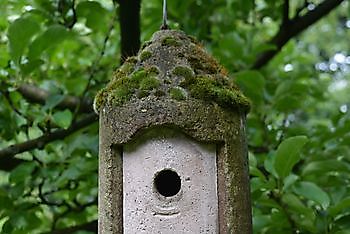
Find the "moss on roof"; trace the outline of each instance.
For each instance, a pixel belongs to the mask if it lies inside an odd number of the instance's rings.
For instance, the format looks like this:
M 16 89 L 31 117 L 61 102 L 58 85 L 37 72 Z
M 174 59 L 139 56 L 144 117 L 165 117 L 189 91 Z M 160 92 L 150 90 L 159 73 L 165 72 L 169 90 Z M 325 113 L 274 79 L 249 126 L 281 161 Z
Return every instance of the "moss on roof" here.
M 105 88 L 99 91 L 95 98 L 94 107 L 96 112 L 99 112 L 102 107 L 106 105 L 113 106 L 119 106 L 139 99 L 148 97 L 173 99 L 180 102 L 189 99 L 198 99 L 209 102 L 214 102 L 223 107 L 228 108 L 238 108 L 248 112 L 250 106 L 250 102 L 227 75 L 227 71 L 211 56 L 210 56 L 196 40 L 180 31 L 172 30 L 163 30 L 155 33 L 150 41 L 145 44 L 137 56 L 127 59 L 121 67 L 115 72 L 111 81 Z

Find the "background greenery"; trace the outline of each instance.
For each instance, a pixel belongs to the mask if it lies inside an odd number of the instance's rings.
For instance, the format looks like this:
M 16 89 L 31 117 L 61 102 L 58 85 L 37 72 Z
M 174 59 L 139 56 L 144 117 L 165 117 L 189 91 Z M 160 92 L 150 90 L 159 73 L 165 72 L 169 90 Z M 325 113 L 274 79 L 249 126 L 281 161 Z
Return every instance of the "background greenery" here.
M 198 38 L 208 50 L 226 67 L 245 93 L 252 101 L 253 107 L 248 116 L 248 133 L 251 188 L 253 203 L 253 224 L 255 233 L 350 233 L 350 113 L 350 84 L 350 5 L 348 1 L 336 0 L 292 0 L 190 0 L 186 1 L 169 1 L 170 28 L 180 29 Z M 131 55 L 139 47 L 137 40 L 146 41 L 159 28 L 161 21 L 161 0 L 141 1 L 141 36 L 134 42 L 122 43 L 123 27 L 128 28 L 128 21 L 123 21 L 119 10 L 126 1 L 46 0 L 0 0 L 0 17 L 0 233 L 95 233 L 97 224 L 98 130 L 97 116 L 92 112 L 91 101 L 98 90 L 106 84 L 113 70 L 119 66 L 121 54 Z M 138 8 L 133 7 L 134 11 L 127 12 L 128 18 L 137 19 Z M 126 50 L 128 43 L 134 50 Z M 322 7 L 329 10 L 322 13 Z M 317 15 L 316 19 L 308 16 Z

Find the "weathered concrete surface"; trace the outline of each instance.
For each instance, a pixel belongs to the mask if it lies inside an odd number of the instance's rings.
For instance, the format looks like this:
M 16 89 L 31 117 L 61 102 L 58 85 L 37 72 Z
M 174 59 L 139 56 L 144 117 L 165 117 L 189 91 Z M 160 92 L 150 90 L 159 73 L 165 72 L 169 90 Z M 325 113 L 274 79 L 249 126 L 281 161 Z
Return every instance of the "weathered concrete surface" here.
M 124 228 L 123 203 L 123 176 L 129 170 L 123 171 L 123 152 L 126 146 L 149 131 L 170 128 L 182 133 L 197 142 L 216 146 L 217 170 L 218 224 L 218 234 L 252 234 L 251 211 L 245 128 L 245 116 L 250 104 L 225 75 L 225 71 L 201 48 L 199 44 L 194 42 L 183 33 L 170 30 L 166 30 L 156 33 L 151 42 L 147 43 L 143 50 L 144 54 L 141 53 L 119 69 L 115 78 L 105 89 L 100 92 L 95 102 L 95 106 L 100 115 L 100 127 L 99 230 L 99 234 L 115 234 L 128 233 Z
M 170 128 L 178 130 L 200 142 L 217 144 L 217 149 L 218 199 L 219 233 L 240 234 L 252 234 L 251 219 L 251 210 L 246 142 L 245 133 L 245 117 L 243 113 L 224 109 L 215 104 L 211 104 L 198 100 L 193 100 L 185 102 L 179 102 L 175 100 L 148 98 L 124 106 L 111 108 L 104 108 L 100 113 L 100 196 L 107 199 L 100 200 L 99 216 L 100 228 L 111 227 L 112 232 L 106 232 L 100 231 L 101 234 L 111 233 L 116 234 L 121 234 L 123 226 L 123 201 L 120 197 L 122 193 L 123 176 L 120 171 L 122 167 L 119 150 L 124 145 L 151 129 L 158 128 Z M 113 204 L 107 198 L 113 197 Z
M 159 233 L 163 234 L 186 233 L 190 234 L 195 233 L 218 233 L 218 209 L 217 186 L 216 153 L 216 146 L 211 144 L 200 144 L 187 137 L 182 134 L 178 134 L 168 129 L 154 130 L 141 136 L 136 143 L 127 144 L 124 148 L 123 157 L 123 219 L 124 233 Z M 179 192 L 175 195 L 166 197 L 160 194 L 154 184 L 155 178 L 160 171 L 169 170 L 169 169 L 178 174 L 181 180 L 181 187 Z M 170 178 L 167 183 L 171 183 Z
M 122 182 L 122 148 L 117 146 L 105 147 L 110 144 L 108 144 L 104 134 L 100 134 L 99 165 L 99 188 L 98 205 L 99 209 L 98 228 L 98 233 L 105 234 L 119 234 L 123 233 L 122 218 L 123 214 L 122 208 L 123 206 L 122 201 L 123 197 Z

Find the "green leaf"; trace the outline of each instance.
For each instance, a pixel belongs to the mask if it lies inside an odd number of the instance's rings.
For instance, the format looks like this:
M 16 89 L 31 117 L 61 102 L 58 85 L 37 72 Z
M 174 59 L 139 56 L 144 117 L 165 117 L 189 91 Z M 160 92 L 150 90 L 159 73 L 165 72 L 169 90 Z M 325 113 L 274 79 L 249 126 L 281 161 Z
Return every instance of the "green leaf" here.
M 12 171 L 10 175 L 9 179 L 11 183 L 19 183 L 23 181 L 27 178 L 29 178 L 30 175 L 35 168 L 36 166 L 35 162 L 23 162 L 13 170 Z
M 285 177 L 289 175 L 293 167 L 300 159 L 300 154 L 299 154 L 301 149 L 305 144 L 308 140 L 306 136 L 294 136 L 296 137 L 291 137 L 283 141 L 279 146 L 276 152 L 275 162 L 274 163 L 274 167 L 280 179 L 284 179 Z
M 271 221 L 272 225 L 271 227 L 275 234 L 276 233 L 284 233 L 286 232 L 281 230 L 287 230 L 285 229 L 289 227 L 288 218 L 286 214 L 280 209 L 271 213 Z
M 336 159 L 328 159 L 330 160 L 319 161 L 315 161 L 308 163 L 302 171 L 303 176 L 310 175 L 319 175 L 319 174 L 323 175 L 332 172 L 350 172 L 350 169 L 348 165 L 344 162 L 340 161 Z
M 29 49 L 28 56 L 30 61 L 37 59 L 44 51 L 61 43 L 72 35 L 66 28 L 60 25 L 52 25 L 44 32 L 40 35 L 30 44 Z
M 86 18 L 86 26 L 94 30 L 98 30 L 105 26 L 104 17 L 105 19 L 108 12 L 105 8 L 103 8 L 99 2 L 95 1 L 82 1 L 84 2 L 80 2 L 77 6 L 76 13 L 77 11 L 78 18 L 82 17 Z
M 64 171 L 61 177 L 63 178 L 61 179 L 72 180 L 76 179 L 82 174 L 81 172 L 78 168 L 77 166 L 73 165 L 72 166 L 68 168 L 68 169 Z
M 350 228 L 350 216 L 348 213 L 346 214 L 340 218 L 336 220 L 334 224 L 335 226 L 339 230 L 349 230 Z
M 283 203 L 287 205 L 289 210 L 294 211 L 292 212 L 297 212 L 300 214 L 302 214 L 308 216 L 311 211 L 312 213 L 312 210 L 305 206 L 303 202 L 295 195 L 291 193 L 285 193 L 282 197 L 282 199 Z
M 277 88 L 275 92 L 275 95 L 273 99 L 275 109 L 286 112 L 294 109 L 300 107 L 302 103 L 300 97 L 302 96 L 306 96 L 308 93 L 309 88 L 308 88 L 307 84 L 305 84 L 301 82 L 296 82 L 293 80 L 289 81 L 286 81 L 281 83 Z
M 67 141 L 71 144 L 68 145 L 67 150 L 65 153 L 69 155 L 76 154 L 80 154 L 81 152 L 85 152 L 88 150 L 94 154 L 98 154 L 98 136 L 91 136 L 86 134 L 78 133 L 79 135 L 79 137 L 73 137 L 72 139 L 68 138 L 67 137 Z
M 265 84 L 265 80 L 263 76 L 262 76 L 260 72 L 251 70 L 247 70 L 249 71 L 238 72 L 240 73 L 235 74 L 237 84 L 241 87 L 245 95 L 250 98 L 253 102 L 254 103 L 261 103 L 263 99 L 263 96 Z
M 251 167 L 250 165 L 249 169 L 250 175 L 256 177 L 258 177 L 262 179 L 265 179 L 265 175 L 257 168 L 255 167 Z
M 21 56 L 22 56 L 32 37 L 39 31 L 40 27 L 38 23 L 29 17 L 23 17 L 14 21 L 10 26 L 8 30 L 9 48 L 12 59 L 16 64 L 19 64 Z
M 1 218 L 1 217 L 5 211 L 7 209 L 11 209 L 13 205 L 13 202 L 3 190 L 0 190 L 0 208 L 1 206 L 0 213 L 0 220 Z
M 71 112 L 72 111 L 66 110 L 63 111 L 55 112 L 52 117 L 53 117 L 54 122 L 59 126 L 65 129 L 66 129 L 70 126 L 73 116 Z
M 293 191 L 297 194 L 315 202 L 322 206 L 323 209 L 327 209 L 330 203 L 330 199 L 327 193 L 314 183 L 303 181 L 305 182 L 300 182 L 295 184 L 293 187 Z
M 63 100 L 65 96 L 61 94 L 58 94 L 54 95 L 50 95 L 46 100 L 44 108 L 47 109 L 51 110 L 55 107 Z
M 350 229 L 346 229 L 348 230 L 343 230 L 335 232 L 334 234 L 350 234 Z
M 32 139 L 37 138 L 43 135 L 43 133 L 41 129 L 35 126 L 36 127 L 32 126 L 34 127 L 29 127 L 27 131 L 29 132 L 27 133 L 29 138 Z
M 260 233 L 262 233 L 263 228 L 267 226 L 268 226 L 268 225 L 271 221 L 271 217 L 268 215 L 255 215 L 253 218 L 253 225 L 254 231 L 256 231 Z
M 67 92 L 77 96 L 81 95 L 84 91 L 87 84 L 88 80 L 80 79 L 66 79 L 65 81 L 64 79 L 66 90 L 67 88 Z
M 283 184 L 283 191 L 285 191 L 296 182 L 299 178 L 298 176 L 293 174 L 290 174 L 284 179 Z
M 350 197 L 348 197 L 344 199 L 335 205 L 329 208 L 329 214 L 334 217 L 336 216 L 344 210 L 349 209 L 350 207 Z
M 28 61 L 27 63 L 21 64 L 20 68 L 24 75 L 28 75 L 29 74 L 37 68 L 43 64 L 44 64 L 44 61 L 39 59 L 34 59 L 36 60 Z
M 276 183 L 274 179 L 272 178 L 268 180 L 257 177 L 255 177 L 251 179 L 251 189 L 252 191 L 261 190 L 266 191 L 270 191 L 276 188 Z
M 275 177 L 278 178 L 277 172 L 276 171 L 274 167 L 275 161 L 275 157 L 271 156 L 273 155 L 268 155 L 264 161 L 264 167 L 266 170 L 267 171 Z
M 14 211 L 8 220 L 5 224 L 3 228 L 5 232 L 3 233 L 14 233 L 18 234 L 27 233 L 33 233 L 29 231 L 32 230 L 36 228 L 40 225 L 40 220 L 35 213 L 36 212 L 25 210 L 27 209 L 20 209 L 15 212 Z

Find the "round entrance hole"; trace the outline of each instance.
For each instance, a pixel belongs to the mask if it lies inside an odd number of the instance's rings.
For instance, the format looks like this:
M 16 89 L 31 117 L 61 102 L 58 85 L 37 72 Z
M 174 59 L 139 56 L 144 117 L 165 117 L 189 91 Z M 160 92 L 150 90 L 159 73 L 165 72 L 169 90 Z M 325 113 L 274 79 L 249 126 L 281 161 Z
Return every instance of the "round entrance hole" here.
M 157 191 L 162 195 L 166 197 L 170 197 L 175 195 L 180 191 L 181 185 L 181 180 L 179 176 L 175 171 L 169 169 L 165 169 L 157 173 L 154 179 L 154 185 Z

